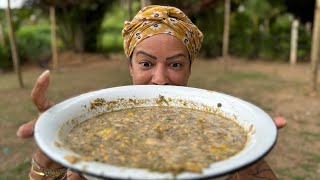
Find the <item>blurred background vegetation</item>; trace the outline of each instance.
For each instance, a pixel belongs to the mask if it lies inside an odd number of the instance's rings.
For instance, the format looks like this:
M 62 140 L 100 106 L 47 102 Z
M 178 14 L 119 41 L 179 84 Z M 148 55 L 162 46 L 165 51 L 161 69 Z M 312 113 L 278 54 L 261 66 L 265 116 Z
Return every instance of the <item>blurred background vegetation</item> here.
M 229 50 L 230 55 L 252 59 L 263 59 L 271 61 L 288 61 L 290 50 L 290 35 L 292 22 L 295 18 L 300 19 L 298 47 L 298 61 L 309 61 L 311 36 L 311 23 L 315 0 L 305 0 L 302 5 L 298 0 L 231 0 L 230 36 Z M 128 6 L 129 1 L 123 0 L 119 1 L 111 0 L 96 0 L 92 1 L 86 0 L 81 1 L 77 0 L 69 0 L 71 3 L 62 2 L 56 6 L 56 10 L 58 33 L 58 43 L 59 51 L 70 50 L 77 52 L 97 52 L 101 53 L 122 52 L 122 39 L 121 32 L 124 19 L 129 21 L 130 13 Z M 30 0 L 26 0 L 22 9 L 13 9 L 14 29 L 21 63 L 34 63 L 44 66 L 50 61 L 51 57 L 50 31 L 49 10 L 49 1 Z M 185 12 L 204 33 L 204 40 L 200 55 L 206 57 L 216 57 L 221 56 L 222 47 L 224 8 L 224 0 L 155 0 L 150 3 L 177 6 Z M 12 70 L 12 63 L 9 45 L 0 47 L 0 70 Z M 0 22 L 3 28 L 6 44 L 9 44 L 4 9 L 0 9 Z M 140 8 L 140 0 L 131 0 L 132 14 L 135 14 Z M 303 9 L 304 7 L 310 10 Z
M 311 33 L 314 12 L 315 0 L 231 0 L 230 34 L 229 53 L 232 64 L 227 69 L 221 68 L 226 65 L 216 57 L 222 56 L 222 45 L 224 22 L 224 0 L 151 0 L 151 4 L 159 4 L 176 6 L 185 12 L 204 34 L 204 40 L 198 62 L 194 64 L 190 85 L 195 87 L 224 92 L 254 103 L 263 109 L 273 117 L 280 115 L 289 119 L 287 127 L 279 131 L 278 142 L 268 160 L 281 180 L 292 179 L 296 180 L 307 179 L 318 179 L 320 171 L 319 138 L 320 117 L 319 106 L 319 95 L 307 93 L 309 84 L 308 69 L 310 59 Z M 35 66 L 51 68 L 51 33 L 49 13 L 50 3 L 55 2 L 59 55 L 61 61 L 73 61 L 78 63 L 65 63 L 64 69 L 51 72 L 52 84 L 48 93 L 50 98 L 57 102 L 75 95 L 103 88 L 130 84 L 131 80 L 124 57 L 114 53 L 123 53 L 121 29 L 125 20 L 129 20 L 140 10 L 142 0 L 25 0 L 22 8 L 12 10 L 14 31 L 18 48 L 18 52 L 22 65 L 26 65 L 24 74 L 26 85 L 24 89 L 17 89 L 14 73 L 5 73 L 13 70 L 12 60 L 8 36 L 5 8 L 0 9 L 0 30 L 4 35 L 4 46 L 0 37 L 0 138 L 0 162 L 0 180 L 15 179 L 25 179 L 30 169 L 30 157 L 34 154 L 34 142 L 17 139 L 14 135 L 19 126 L 35 116 L 36 110 L 30 99 L 30 93 L 33 83 L 43 70 Z M 291 26 L 294 19 L 300 20 L 298 46 L 298 62 L 309 62 L 293 67 L 288 65 L 290 49 Z M 268 62 L 256 61 L 260 59 Z M 0 0 L 0 4 L 5 1 Z

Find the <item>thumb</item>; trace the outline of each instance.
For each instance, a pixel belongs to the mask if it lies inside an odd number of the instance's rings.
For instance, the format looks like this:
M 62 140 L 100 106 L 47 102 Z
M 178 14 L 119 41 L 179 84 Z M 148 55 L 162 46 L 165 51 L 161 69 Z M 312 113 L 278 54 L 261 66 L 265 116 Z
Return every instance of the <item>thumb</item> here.
M 33 121 L 29 121 L 29 122 L 22 125 L 21 125 L 17 131 L 16 135 L 21 138 L 29 138 L 33 136 L 35 121 L 36 123 L 36 119 L 31 120 Z
M 31 95 L 33 102 L 37 108 L 40 113 L 41 113 L 50 108 L 53 104 L 47 97 L 47 92 L 49 85 L 50 81 L 49 77 L 50 73 L 49 69 L 41 74 L 37 80 L 33 89 Z
M 276 126 L 278 129 L 283 128 L 286 124 L 287 122 L 285 118 L 281 116 L 277 116 L 273 118 L 274 121 Z

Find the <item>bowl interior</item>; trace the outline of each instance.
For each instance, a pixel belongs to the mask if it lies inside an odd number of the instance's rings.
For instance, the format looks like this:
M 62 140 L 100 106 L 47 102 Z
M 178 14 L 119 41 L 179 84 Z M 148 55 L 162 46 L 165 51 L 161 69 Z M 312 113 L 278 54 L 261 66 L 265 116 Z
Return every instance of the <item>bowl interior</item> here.
M 57 162 L 65 166 L 92 176 L 108 178 L 137 179 L 142 177 L 145 179 L 175 179 L 215 177 L 223 175 L 249 164 L 263 157 L 273 146 L 276 140 L 277 132 L 276 128 L 272 120 L 264 111 L 252 104 L 231 96 L 217 92 L 194 88 L 173 86 L 135 85 L 110 88 L 88 93 L 72 98 L 54 106 L 41 115 L 35 126 L 35 138 L 38 145 L 48 156 Z M 245 129 L 248 133 L 247 142 L 245 148 L 235 155 L 225 160 L 213 163 L 200 174 L 185 172 L 181 173 L 176 176 L 170 173 L 165 173 L 151 172 L 145 169 L 120 167 L 93 161 L 82 161 L 72 164 L 63 157 L 68 156 L 80 156 L 64 147 L 63 148 L 61 139 L 76 125 L 94 116 L 111 111 L 125 108 L 155 106 L 174 106 L 190 108 L 209 111 L 222 115 L 233 120 Z

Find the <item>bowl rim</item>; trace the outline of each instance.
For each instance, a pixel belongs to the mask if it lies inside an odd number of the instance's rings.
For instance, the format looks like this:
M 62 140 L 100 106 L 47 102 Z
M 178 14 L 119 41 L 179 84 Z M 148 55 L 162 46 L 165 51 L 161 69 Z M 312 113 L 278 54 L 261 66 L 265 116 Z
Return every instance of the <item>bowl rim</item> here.
M 47 131 L 42 128 L 47 127 L 48 117 L 51 122 L 55 115 L 55 114 L 60 112 L 62 108 L 69 108 L 72 104 L 76 104 L 82 101 L 91 99 L 100 95 L 105 94 L 118 92 L 120 90 L 125 90 L 131 93 L 135 91 L 141 90 L 145 90 L 164 91 L 170 93 L 170 91 L 174 90 L 183 92 L 190 91 L 197 93 L 206 93 L 211 94 L 218 97 L 220 96 L 224 98 L 231 99 L 235 102 L 247 107 L 253 109 L 253 111 L 259 113 L 263 116 L 265 120 L 269 121 L 267 126 L 265 126 L 266 130 L 270 131 L 271 137 L 269 137 L 268 145 L 264 145 L 264 149 L 260 150 L 257 156 L 250 159 L 243 163 L 239 166 L 227 169 L 222 170 L 213 174 L 205 174 L 197 176 L 191 177 L 193 179 L 202 179 L 216 177 L 226 175 L 233 171 L 250 165 L 254 163 L 268 154 L 272 149 L 275 145 L 277 140 L 277 130 L 275 125 L 269 115 L 267 114 L 261 109 L 253 104 L 233 96 L 213 91 L 197 88 L 191 87 L 177 86 L 145 85 L 130 85 L 126 86 L 121 86 L 108 88 L 90 92 L 79 95 L 68 99 L 55 105 L 42 114 L 41 115 L 36 123 L 34 131 L 34 136 L 37 144 L 39 148 L 53 160 L 74 171 L 81 172 L 81 173 L 100 178 L 123 179 L 128 179 L 108 174 L 103 174 L 95 172 L 91 170 L 83 170 L 83 166 L 69 163 L 62 159 L 62 157 L 57 157 L 51 153 L 57 149 L 52 150 L 52 145 L 55 142 L 51 142 L 51 146 L 46 140 L 43 136 L 45 131 Z M 137 168 L 125 168 L 124 169 L 134 170 Z M 183 176 L 182 179 L 186 179 L 187 176 Z M 225 160 L 217 162 L 224 162 Z M 122 167 L 115 167 L 118 168 L 124 168 Z M 212 164 L 217 164 L 216 162 Z M 66 149 L 62 150 L 65 151 Z

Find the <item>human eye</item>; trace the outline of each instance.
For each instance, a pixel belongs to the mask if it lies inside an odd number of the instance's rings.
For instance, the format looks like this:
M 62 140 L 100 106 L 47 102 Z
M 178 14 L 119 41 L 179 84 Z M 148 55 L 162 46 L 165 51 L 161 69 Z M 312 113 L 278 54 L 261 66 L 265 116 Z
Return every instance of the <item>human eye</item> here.
M 152 67 L 153 65 L 151 62 L 147 61 L 140 61 L 139 64 L 143 69 L 148 69 Z
M 183 64 L 179 62 L 174 62 L 170 64 L 170 67 L 177 70 L 181 69 L 183 66 Z

